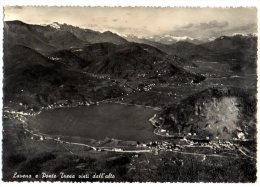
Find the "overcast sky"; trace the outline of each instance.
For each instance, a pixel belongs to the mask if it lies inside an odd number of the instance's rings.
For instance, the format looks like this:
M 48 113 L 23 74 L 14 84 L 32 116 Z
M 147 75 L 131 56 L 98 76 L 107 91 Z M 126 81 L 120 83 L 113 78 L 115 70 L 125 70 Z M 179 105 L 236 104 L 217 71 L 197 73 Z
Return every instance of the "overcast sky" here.
M 158 35 L 163 35 L 167 34 L 177 36 L 187 36 L 195 38 L 204 38 L 217 37 L 223 35 L 231 35 L 234 33 L 257 33 L 257 10 L 254 8 L 143 8 L 105 8 L 97 7 L 93 8 L 87 7 L 4 7 L 5 21 L 10 20 L 20 20 L 27 23 L 40 24 L 49 24 L 53 22 L 65 23 L 100 31 L 110 30 L 110 31 L 125 35 L 147 36 Z

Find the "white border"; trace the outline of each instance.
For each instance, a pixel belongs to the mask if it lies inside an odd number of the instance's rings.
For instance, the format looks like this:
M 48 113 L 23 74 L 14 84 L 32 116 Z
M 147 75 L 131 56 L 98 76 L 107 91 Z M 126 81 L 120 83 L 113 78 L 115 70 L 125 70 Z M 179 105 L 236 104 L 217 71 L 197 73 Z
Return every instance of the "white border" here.
M 57 1 L 51 0 L 42 0 L 38 1 L 34 0 L 2 0 L 2 4 L 5 5 L 34 5 L 63 6 L 158 6 L 162 7 L 173 6 L 190 6 L 194 7 L 195 6 L 206 7 L 210 6 L 211 7 L 226 7 L 233 6 L 231 7 L 248 6 L 258 6 L 258 4 L 260 4 L 259 0 L 217 0 L 219 1 L 213 0 L 193 0 L 195 1 L 187 0 L 61 0 Z
M 0 15 L 1 20 L 3 20 L 3 6 L 12 6 L 17 5 L 24 6 L 28 5 L 29 6 L 81 6 L 135 6 L 173 7 L 175 6 L 182 7 L 235 7 L 257 7 L 258 11 L 258 34 L 260 29 L 260 17 L 260 1 L 258 0 L 193 0 L 195 1 L 187 0 L 58 0 L 60 1 L 49 0 L 1 0 Z M 53 183 L 49 182 L 36 182 L 32 183 L 25 182 L 21 183 L 15 182 L 9 183 L 5 183 L 1 181 L 0 184 L 8 187 L 11 186 L 21 185 L 22 186 L 31 186 L 35 187 L 35 185 L 39 186 L 39 187 L 48 185 L 52 186 L 56 186 L 60 184 L 63 186 L 80 185 L 80 186 L 91 185 L 97 186 L 101 185 L 112 186 L 119 186 L 142 185 L 152 187 L 160 185 L 163 183 L 144 183 L 139 184 L 135 183 L 74 183 L 63 183 L 57 182 Z M 164 183 L 162 185 L 171 186 L 182 186 L 191 185 L 195 187 L 208 186 L 248 186 L 260 186 L 260 172 L 257 172 L 257 182 L 253 184 L 241 184 L 233 183 L 235 184 L 219 183 L 196 183 L 192 184 L 184 183 Z M 3 21 L 0 21 L 0 26 L 1 30 L 0 35 L 0 40 L 3 41 Z M 2 180 L 2 153 L 1 152 L 0 163 L 0 176 Z M 0 78 L 1 76 L 0 86 L 2 89 L 2 78 L 3 76 L 2 71 L 0 71 Z M 2 48 L 2 44 L 0 47 L 0 56 L 2 60 L 3 55 Z M 260 119 L 259 111 L 257 111 L 257 119 Z M 257 164 L 257 168 L 260 169 L 260 164 L 258 160 Z M 258 150 L 257 154 L 257 158 L 260 158 L 260 153 Z M 260 144 L 258 144 L 256 149 L 260 150 Z M 4 93 L 0 92 L 0 97 L 1 99 Z M 258 38 L 258 49 L 260 49 L 259 40 Z M 0 107 L 2 110 L 2 100 L 0 103 Z M 3 61 L 0 65 L 0 67 L 2 70 Z M 0 130 L 2 131 L 2 121 L 1 122 Z M 258 81 L 257 86 L 259 89 L 260 84 Z M 1 150 L 2 151 L 2 143 L 1 141 L 0 146 Z M 0 134 L 0 139 L 2 140 L 2 133 Z M 259 75 L 259 68 L 257 68 L 257 72 Z M 256 98 L 260 98 L 258 93 Z M 2 111 L 0 117 L 2 119 Z M 258 135 L 258 143 L 259 141 L 259 133 Z M 258 55 L 259 57 L 259 50 Z M 259 109 L 259 102 L 258 107 Z

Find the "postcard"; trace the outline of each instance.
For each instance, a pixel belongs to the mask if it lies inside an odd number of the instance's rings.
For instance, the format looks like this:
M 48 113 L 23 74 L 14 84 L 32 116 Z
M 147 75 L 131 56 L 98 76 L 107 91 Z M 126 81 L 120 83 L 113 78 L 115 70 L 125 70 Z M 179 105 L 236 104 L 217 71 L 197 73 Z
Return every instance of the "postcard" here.
M 3 59 L 2 178 L 3 182 L 44 182 L 173 182 L 197 183 L 202 182 L 235 183 L 255 183 L 257 179 L 257 46 L 258 37 L 257 7 L 155 7 L 137 6 L 133 7 L 75 6 L 12 6 L 3 6 L 4 13 L 3 28 Z

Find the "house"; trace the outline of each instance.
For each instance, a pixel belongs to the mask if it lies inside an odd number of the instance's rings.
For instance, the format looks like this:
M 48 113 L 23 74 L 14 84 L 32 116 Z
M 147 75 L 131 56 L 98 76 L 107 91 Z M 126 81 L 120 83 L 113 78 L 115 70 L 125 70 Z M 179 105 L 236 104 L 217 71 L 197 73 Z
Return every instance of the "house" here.
M 160 129 L 160 132 L 166 132 L 166 130 L 164 129 Z

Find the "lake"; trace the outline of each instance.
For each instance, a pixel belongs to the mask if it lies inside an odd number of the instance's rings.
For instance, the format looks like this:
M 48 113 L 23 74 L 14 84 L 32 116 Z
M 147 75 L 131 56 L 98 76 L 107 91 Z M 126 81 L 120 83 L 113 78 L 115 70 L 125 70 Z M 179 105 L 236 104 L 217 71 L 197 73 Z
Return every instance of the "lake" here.
M 105 137 L 123 140 L 128 140 L 145 141 L 157 139 L 159 138 L 153 133 L 154 128 L 148 120 L 157 112 L 152 109 L 139 106 L 131 106 L 119 104 L 104 103 L 99 105 L 86 106 L 82 106 L 71 108 L 62 108 L 43 111 L 37 116 L 28 119 L 28 125 L 42 133 L 50 135 L 67 136 L 88 138 L 100 140 L 107 138 Z

